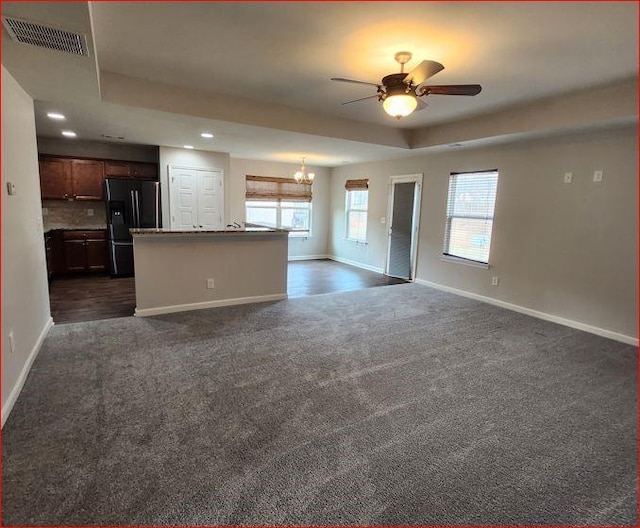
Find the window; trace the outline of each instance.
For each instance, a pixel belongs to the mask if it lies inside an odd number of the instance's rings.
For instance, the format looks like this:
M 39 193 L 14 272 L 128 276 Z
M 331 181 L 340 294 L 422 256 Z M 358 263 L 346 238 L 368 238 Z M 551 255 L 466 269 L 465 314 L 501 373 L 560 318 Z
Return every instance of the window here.
M 346 225 L 346 239 L 358 242 L 365 242 L 366 240 L 368 205 L 368 179 L 360 180 L 347 180 L 345 185 L 346 193 L 346 205 L 345 209 Z
M 443 256 L 450 257 L 488 265 L 495 204 L 498 179 L 498 172 L 494 170 L 481 172 L 465 173 L 454 173 L 450 174 Z
M 311 229 L 311 184 L 298 184 L 293 178 L 278 178 L 246 175 L 246 223 L 281 229 L 290 229 L 290 236 L 309 236 Z

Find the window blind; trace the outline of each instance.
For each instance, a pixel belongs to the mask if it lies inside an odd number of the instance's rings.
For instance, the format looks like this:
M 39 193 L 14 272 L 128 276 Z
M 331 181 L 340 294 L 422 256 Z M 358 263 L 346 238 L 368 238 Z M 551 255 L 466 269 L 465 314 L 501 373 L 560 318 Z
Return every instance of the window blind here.
M 488 264 L 498 179 L 498 174 L 496 170 L 469 173 L 450 173 L 449 188 L 447 207 L 447 212 L 443 254 L 485 264 Z
M 354 190 L 368 190 L 368 179 L 352 179 L 350 180 L 346 180 L 345 184 L 345 188 L 347 191 Z
M 298 201 L 311 202 L 312 198 L 312 184 L 298 183 L 292 178 L 282 178 L 263 176 L 246 175 L 246 200 L 257 201 Z

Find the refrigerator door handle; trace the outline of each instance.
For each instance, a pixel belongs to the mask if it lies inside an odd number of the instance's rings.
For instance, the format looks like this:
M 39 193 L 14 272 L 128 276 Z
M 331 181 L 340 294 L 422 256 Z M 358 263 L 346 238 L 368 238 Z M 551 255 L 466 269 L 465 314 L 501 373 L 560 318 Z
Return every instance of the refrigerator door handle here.
M 136 219 L 137 227 L 139 228 L 141 224 L 140 223 L 140 210 L 139 195 L 139 191 L 135 191 L 136 211 Z
M 132 221 L 133 227 L 138 227 L 136 220 L 137 218 L 135 201 L 134 194 L 134 190 L 131 190 L 130 192 L 132 211 Z
M 155 200 L 155 225 L 156 229 L 159 229 L 159 182 L 154 182 Z

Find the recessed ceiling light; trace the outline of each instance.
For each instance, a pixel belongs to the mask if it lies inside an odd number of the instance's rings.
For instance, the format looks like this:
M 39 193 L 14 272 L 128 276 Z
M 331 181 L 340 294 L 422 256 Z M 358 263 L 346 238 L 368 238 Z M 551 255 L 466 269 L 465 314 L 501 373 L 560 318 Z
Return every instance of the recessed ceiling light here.
M 205 133 L 201 133 L 201 137 L 206 138 L 212 138 L 215 136 L 212 133 L 204 132 Z
M 184 148 L 187 149 L 192 149 L 195 147 L 192 145 L 184 145 Z
M 66 137 L 76 137 L 77 135 L 75 132 L 66 130 L 64 131 L 62 131 L 62 135 Z
M 50 118 L 56 120 L 64 120 L 66 119 L 64 115 L 59 113 L 54 112 L 50 112 L 46 115 Z

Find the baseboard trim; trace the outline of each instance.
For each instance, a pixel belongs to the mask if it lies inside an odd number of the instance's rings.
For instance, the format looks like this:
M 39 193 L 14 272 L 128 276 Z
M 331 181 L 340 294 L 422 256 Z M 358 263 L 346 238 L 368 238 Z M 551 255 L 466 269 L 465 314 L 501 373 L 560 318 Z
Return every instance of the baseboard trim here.
M 303 256 L 290 256 L 288 257 L 288 261 L 293 261 L 314 260 L 322 260 L 329 259 L 331 258 L 327 255 L 307 255 Z
M 136 307 L 134 315 L 139 317 L 143 317 L 157 315 L 188 311 L 235 305 L 275 301 L 287 299 L 287 293 L 282 294 L 276 294 L 226 299 L 176 305 L 161 306 L 153 308 L 139 309 Z
M 14 405 L 18 398 L 30 371 L 31 367 L 39 352 L 43 342 L 47 335 L 50 329 L 54 324 L 52 317 L 49 317 L 43 328 L 26 361 L 14 386 L 11 391 L 7 400 L 3 406 L 1 411 L 2 415 L 1 422 L 1 427 L 4 427 L 6 421 L 14 406 Z
M 326 258 L 342 263 L 363 269 L 374 272 L 383 274 L 384 270 L 383 269 L 372 266 L 348 259 L 347 259 L 333 255 L 328 255 Z
M 545 320 L 587 332 L 638 347 L 640 339 L 601 328 L 551 314 L 485 296 L 420 279 L 415 279 L 416 283 L 436 289 L 487 303 Z

